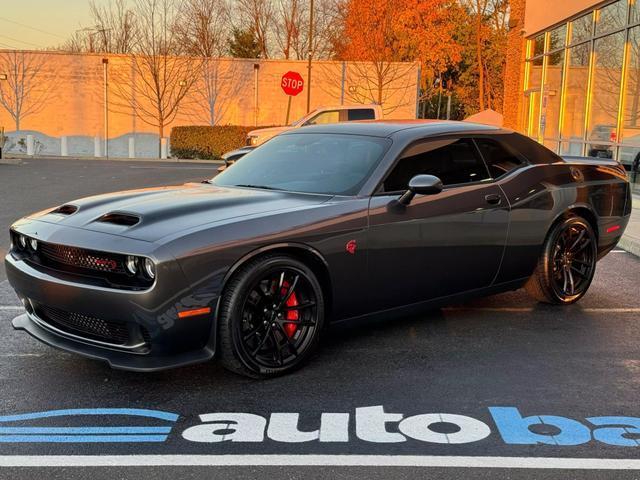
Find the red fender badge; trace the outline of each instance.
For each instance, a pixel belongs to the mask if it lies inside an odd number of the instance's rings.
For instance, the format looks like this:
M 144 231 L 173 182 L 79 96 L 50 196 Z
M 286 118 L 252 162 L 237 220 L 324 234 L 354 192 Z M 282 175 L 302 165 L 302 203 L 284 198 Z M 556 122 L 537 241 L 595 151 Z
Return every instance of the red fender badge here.
M 356 251 L 357 247 L 357 243 L 356 240 L 351 240 L 347 242 L 345 246 L 346 250 L 349 254 L 354 255 Z

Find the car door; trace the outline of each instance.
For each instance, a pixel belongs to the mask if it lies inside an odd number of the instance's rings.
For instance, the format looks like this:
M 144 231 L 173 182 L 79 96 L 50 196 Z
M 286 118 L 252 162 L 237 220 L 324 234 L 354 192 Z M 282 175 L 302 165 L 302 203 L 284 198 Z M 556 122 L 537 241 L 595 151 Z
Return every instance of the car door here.
M 370 200 L 369 213 L 369 262 L 370 300 L 372 310 L 379 310 L 441 297 L 490 286 L 497 274 L 506 242 L 509 218 L 509 207 L 501 189 L 493 181 L 472 138 L 442 138 L 435 140 L 420 140 L 406 149 L 388 173 L 378 191 Z M 419 174 L 431 174 L 440 178 L 444 186 L 443 192 L 434 195 L 416 196 L 407 207 L 398 204 L 397 199 L 407 188 L 410 179 Z

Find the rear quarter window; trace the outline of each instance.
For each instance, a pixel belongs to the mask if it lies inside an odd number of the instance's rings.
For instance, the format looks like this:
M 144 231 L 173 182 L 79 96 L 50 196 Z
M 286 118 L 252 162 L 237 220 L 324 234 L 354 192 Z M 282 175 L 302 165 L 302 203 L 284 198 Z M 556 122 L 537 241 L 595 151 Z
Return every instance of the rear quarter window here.
M 523 135 L 516 133 L 499 135 L 500 140 L 507 145 L 523 155 L 531 164 L 549 164 L 562 161 L 561 157 L 537 142 Z
M 367 108 L 361 109 L 348 109 L 348 121 L 367 120 L 375 120 L 375 113 L 373 109 Z
M 476 138 L 475 140 L 478 147 L 493 179 L 498 179 L 522 166 L 529 164 L 524 156 L 515 149 L 506 144 L 492 138 Z

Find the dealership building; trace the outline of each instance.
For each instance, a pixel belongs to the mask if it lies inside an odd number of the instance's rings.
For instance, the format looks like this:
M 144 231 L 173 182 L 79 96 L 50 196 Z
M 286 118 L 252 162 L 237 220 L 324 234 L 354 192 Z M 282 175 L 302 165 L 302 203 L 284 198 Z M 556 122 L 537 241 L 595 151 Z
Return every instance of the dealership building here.
M 587 0 L 514 0 L 512 4 L 505 84 L 505 124 L 517 129 L 562 155 L 594 156 L 616 159 L 632 169 L 640 164 L 640 0 L 593 1 Z M 636 189 L 640 190 L 640 175 L 631 173 Z

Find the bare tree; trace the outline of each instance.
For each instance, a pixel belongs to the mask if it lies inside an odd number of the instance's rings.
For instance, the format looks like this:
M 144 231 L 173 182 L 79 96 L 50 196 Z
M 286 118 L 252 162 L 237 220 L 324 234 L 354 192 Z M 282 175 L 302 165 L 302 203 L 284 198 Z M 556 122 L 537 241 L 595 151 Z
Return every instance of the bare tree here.
M 237 61 L 212 58 L 205 58 L 201 66 L 201 76 L 193 86 L 184 106 L 184 116 L 196 123 L 205 123 L 212 126 L 220 124 L 229 112 L 237 102 L 238 96 L 242 91 L 250 86 L 251 77 L 241 74 L 242 63 Z
M 340 43 L 340 39 L 343 34 L 346 6 L 347 0 L 316 0 L 314 14 L 313 58 L 333 58 L 336 54 L 336 48 Z M 300 58 L 306 58 L 308 46 L 308 20 L 303 23 L 302 35 L 304 39 L 303 46 L 303 51 Z
M 253 31 L 261 53 L 261 58 L 269 58 L 269 50 L 270 34 L 274 16 L 274 8 L 271 0 L 235 0 L 235 5 L 239 12 L 246 27 L 250 27 Z
M 181 5 L 172 0 L 137 0 L 135 13 L 139 26 L 135 50 L 131 57 L 131 77 L 121 73 L 114 75 L 113 90 L 117 100 L 116 105 L 132 109 L 141 121 L 158 129 L 159 141 L 159 153 L 161 148 L 160 140 L 164 137 L 166 127 L 176 118 L 183 100 L 198 78 L 198 74 L 202 63 L 199 58 L 185 55 L 175 55 L 180 49 L 175 27 Z
M 94 2 L 89 3 L 93 25 L 76 31 L 71 38 L 61 45 L 58 49 L 70 52 L 92 52 L 127 54 L 135 48 L 137 26 L 135 13 L 132 9 L 127 7 L 125 0 L 116 0 L 106 5 L 100 5 Z
M 95 26 L 95 30 L 94 34 L 97 35 L 97 40 L 99 51 L 103 52 L 123 54 L 130 53 L 133 49 L 135 45 L 137 24 L 134 12 L 126 4 L 124 0 L 116 0 L 109 3 L 108 6 L 98 4 L 92 1 L 90 4 L 91 13 Z
M 55 76 L 50 75 L 43 79 L 48 55 L 32 52 L 10 51 L 0 53 L 0 72 L 7 75 L 7 79 L 0 82 L 0 105 L 7 111 L 14 121 L 16 131 L 20 130 L 22 121 L 28 116 L 39 113 L 46 105 L 47 101 L 54 95 L 56 85 Z
M 308 16 L 306 7 L 307 3 L 300 0 L 278 0 L 276 4 L 274 19 L 274 36 L 282 57 L 286 59 L 294 58 L 299 59 L 304 58 L 304 46 L 306 42 L 305 30 L 309 30 L 303 25 Z
M 236 63 L 230 62 L 222 62 L 216 58 L 222 56 L 227 45 L 227 39 L 229 32 L 229 22 L 227 6 L 224 0 L 187 0 L 183 6 L 181 15 L 176 25 L 176 30 L 183 54 L 190 55 L 202 58 L 198 81 L 194 83 L 188 101 L 187 116 L 198 122 L 204 121 L 210 125 L 216 125 L 225 114 L 231 104 L 231 100 L 237 92 L 241 82 L 235 81 L 234 76 Z
M 55 49 L 65 52 L 76 53 L 94 53 L 98 51 L 98 44 L 94 29 L 92 28 L 84 28 L 74 32 L 72 36 Z
M 413 94 L 416 88 L 416 65 L 411 63 L 402 63 L 377 60 L 369 62 L 349 62 L 346 67 L 346 78 L 355 80 L 345 91 L 345 97 L 355 103 L 368 104 L 377 104 L 381 106 L 385 115 L 390 114 L 399 108 L 407 105 L 414 100 Z
M 176 33 L 182 54 L 211 58 L 221 56 L 226 46 L 226 41 L 229 34 L 229 18 L 227 5 L 225 0 L 185 0 L 180 15 L 175 25 Z

